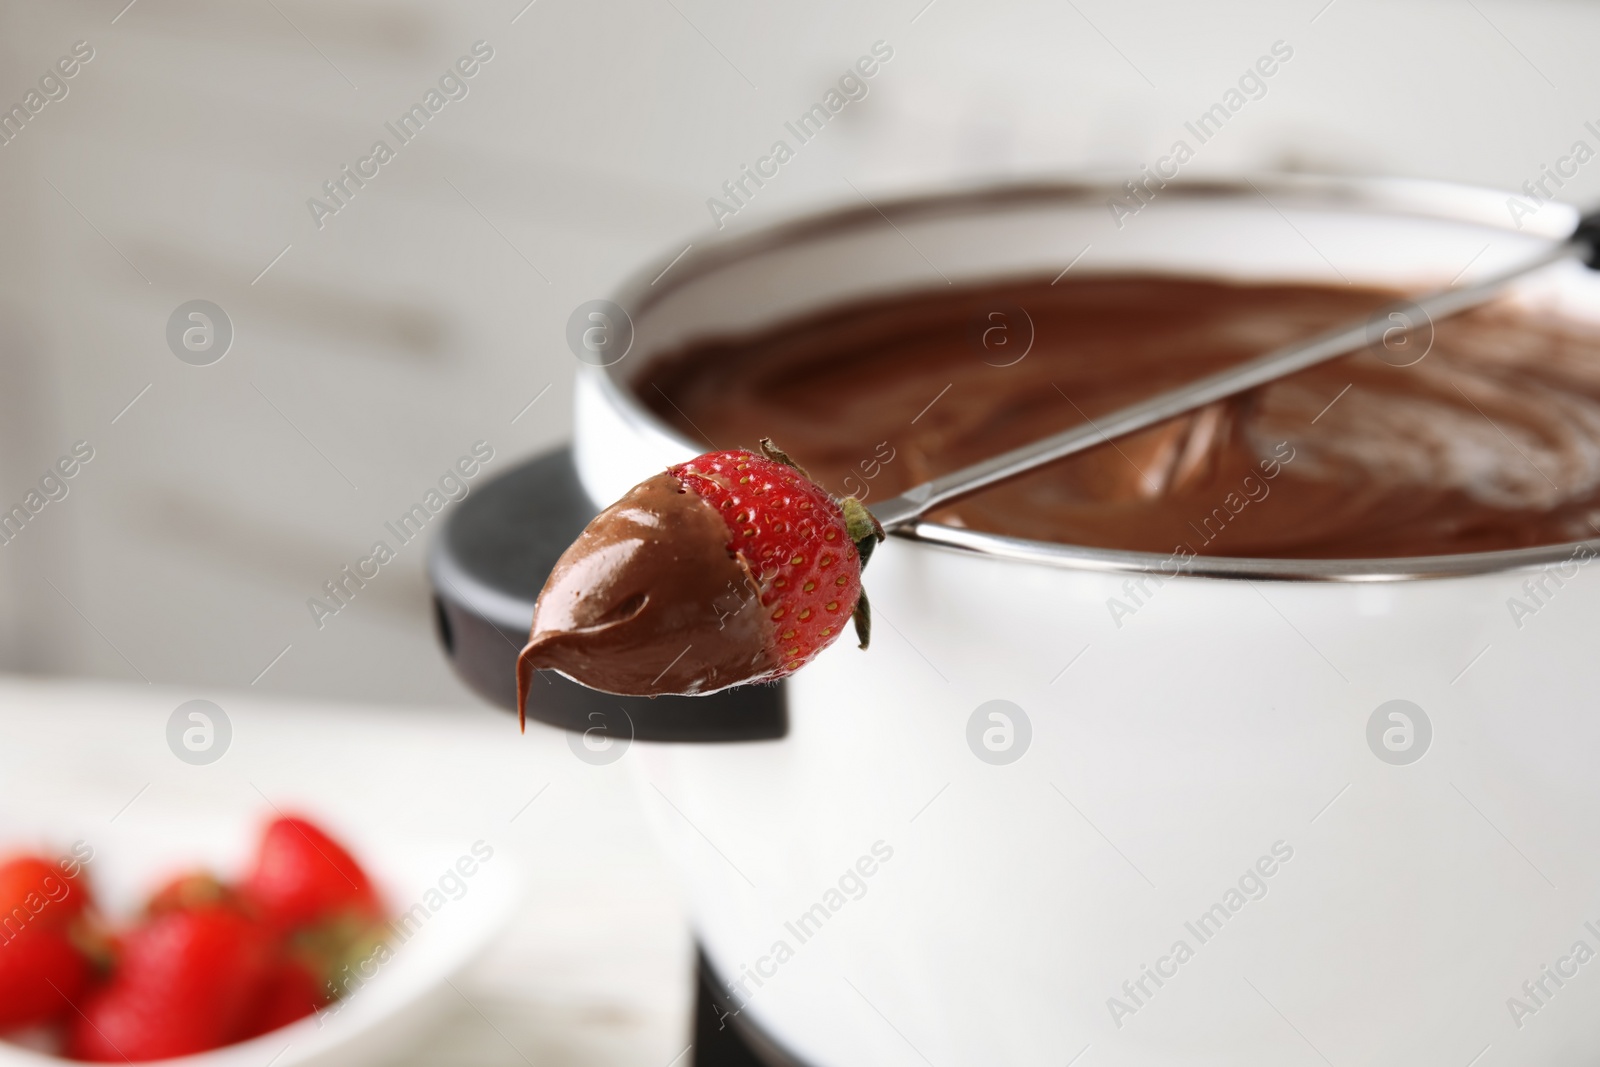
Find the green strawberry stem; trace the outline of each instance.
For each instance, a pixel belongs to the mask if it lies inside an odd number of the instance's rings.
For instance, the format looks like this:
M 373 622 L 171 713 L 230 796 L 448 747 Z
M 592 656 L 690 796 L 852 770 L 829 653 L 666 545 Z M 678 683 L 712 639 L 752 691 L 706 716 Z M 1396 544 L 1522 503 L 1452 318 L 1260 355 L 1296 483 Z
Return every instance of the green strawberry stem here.
M 876 543 L 885 539 L 885 534 L 881 525 L 861 501 L 852 496 L 840 500 L 840 506 L 846 521 L 847 535 L 857 546 L 863 568 L 866 564 Z
M 768 459 L 788 466 L 800 473 L 804 478 L 811 479 L 807 471 L 796 462 L 785 452 L 777 447 L 770 438 L 762 438 L 759 443 L 762 452 Z
M 852 617 L 858 638 L 858 649 L 867 650 L 870 644 L 871 618 L 870 604 L 864 588 L 858 598 Z
M 866 567 L 877 543 L 886 537 L 882 526 L 860 500 L 850 495 L 839 502 L 846 521 L 847 534 L 856 545 L 862 570 Z M 870 646 L 871 620 L 870 604 L 863 584 L 852 616 L 858 639 L 858 647 L 865 651 Z

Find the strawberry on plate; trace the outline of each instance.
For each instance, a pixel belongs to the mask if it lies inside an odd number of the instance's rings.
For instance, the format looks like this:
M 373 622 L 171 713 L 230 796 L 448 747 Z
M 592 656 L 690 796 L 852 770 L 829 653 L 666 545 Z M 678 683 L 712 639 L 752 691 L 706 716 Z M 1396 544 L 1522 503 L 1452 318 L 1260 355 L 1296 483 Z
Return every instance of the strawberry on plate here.
M 235 908 L 223 905 L 204 905 L 154 914 L 124 935 L 119 965 L 109 983 L 88 997 L 72 1022 L 67 1051 L 72 1058 L 100 1062 L 140 1062 L 196 1053 L 242 1039 L 253 1009 L 267 985 L 277 951 L 273 933 Z
M 249 1013 L 240 1039 L 246 1039 L 283 1027 L 312 1014 L 329 1004 L 331 1000 L 329 982 L 320 976 L 318 962 L 299 954 L 285 952 L 275 960 L 263 987 Z
M 706 694 L 738 684 L 776 680 L 798 670 L 839 637 L 848 621 L 853 621 L 862 649 L 868 645 L 870 616 L 860 572 L 883 533 L 879 524 L 856 498 L 834 499 L 770 441 L 761 441 L 762 454 L 741 450 L 714 451 L 673 466 L 640 484 L 597 516 L 559 559 L 537 601 L 529 640 L 518 661 L 519 708 L 524 706 L 534 670 L 551 668 L 589 687 L 621 695 Z
M 243 895 L 259 909 L 269 924 L 283 932 L 352 921 L 365 926 L 382 919 L 381 905 L 368 875 L 346 849 L 315 824 L 305 818 L 292 816 L 275 819 L 264 831 L 253 866 L 241 888 Z
M 81 877 L 81 867 L 73 860 L 57 861 L 35 855 L 21 855 L 0 863 L 0 916 L 5 919 L 5 933 L 15 932 L 21 926 L 35 923 L 57 929 L 64 928 L 82 913 L 89 902 L 89 895 Z
M 72 861 L 55 861 L 37 855 L 22 855 L 0 864 L 0 1031 L 48 1022 L 64 1014 L 83 992 L 92 977 L 92 962 L 73 940 L 90 897 L 78 866 Z
M 64 931 L 40 926 L 26 929 L 0 946 L 0 1032 L 47 1022 L 62 1017 L 82 995 L 92 978 L 92 964 Z

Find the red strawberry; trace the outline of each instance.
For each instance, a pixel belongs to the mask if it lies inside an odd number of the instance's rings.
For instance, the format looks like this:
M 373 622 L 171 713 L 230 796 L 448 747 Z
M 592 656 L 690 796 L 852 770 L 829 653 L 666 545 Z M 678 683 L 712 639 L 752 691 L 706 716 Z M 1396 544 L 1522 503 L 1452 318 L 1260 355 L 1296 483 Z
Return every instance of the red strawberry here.
M 312 1014 L 328 1004 L 331 1000 L 326 982 L 320 980 L 315 966 L 307 959 L 286 955 L 276 961 L 266 983 L 248 1017 L 241 1039 L 252 1037 L 280 1028 Z
M 222 906 L 203 906 L 155 915 L 124 937 L 120 966 L 110 982 L 88 999 L 72 1023 L 67 1052 L 74 1058 L 100 1062 L 147 1061 L 199 1052 L 233 1042 L 243 1035 L 252 1008 L 271 973 L 275 950 L 272 933 L 234 909 Z
M 766 457 L 742 450 L 711 452 L 667 469 L 684 487 L 719 509 L 730 535 L 728 547 L 757 577 L 760 604 L 773 624 L 771 641 L 778 665 L 761 680 L 781 677 L 799 669 L 839 636 L 845 620 L 852 617 L 863 594 L 861 582 L 862 558 L 857 542 L 875 543 L 882 533 L 863 507 L 852 498 L 837 502 L 769 441 L 763 441 Z M 868 643 L 869 614 L 863 609 L 857 623 L 862 648 Z
M 259 907 L 269 923 L 283 932 L 354 918 L 367 923 L 381 918 L 381 906 L 368 876 L 348 851 L 317 826 L 304 818 L 286 817 L 275 820 L 265 829 L 253 868 L 242 887 L 246 897 Z
M 45 1022 L 61 1015 L 84 991 L 92 975 L 92 963 L 71 938 L 88 903 L 88 891 L 78 875 L 80 868 L 72 861 L 56 862 L 39 856 L 22 855 L 0 864 L 0 1031 Z
M 537 602 L 530 639 L 518 660 L 519 707 L 525 702 L 534 669 L 555 669 L 590 687 L 622 695 L 704 694 L 742 683 L 773 680 L 796 671 L 837 638 L 852 617 L 863 649 L 869 641 L 869 608 L 861 586 L 861 570 L 883 529 L 854 497 L 836 501 L 766 439 L 760 455 L 742 450 L 709 452 L 644 481 L 596 517 L 558 561 Z
M 47 1022 L 61 1016 L 78 1000 L 90 981 L 92 970 L 89 960 L 72 942 L 66 932 L 39 924 L 25 929 L 0 945 L 0 1031 Z
M 63 928 L 79 915 L 89 903 L 89 891 L 78 876 L 81 870 L 74 861 L 53 861 L 39 856 L 23 855 L 0 864 L 0 921 L 6 933 L 14 933 L 23 926 L 35 923 L 57 929 Z

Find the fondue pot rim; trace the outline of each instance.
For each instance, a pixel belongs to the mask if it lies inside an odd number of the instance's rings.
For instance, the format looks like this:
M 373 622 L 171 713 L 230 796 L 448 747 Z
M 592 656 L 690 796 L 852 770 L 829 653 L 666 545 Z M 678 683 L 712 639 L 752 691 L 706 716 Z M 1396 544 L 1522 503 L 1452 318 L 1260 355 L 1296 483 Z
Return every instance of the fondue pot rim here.
M 1011 561 L 1102 572 L 1156 572 L 1164 575 L 1243 580 L 1377 582 L 1469 576 L 1538 568 L 1600 550 L 1600 538 L 1500 551 L 1396 558 L 1304 559 L 1193 556 L 1181 561 L 1171 554 L 1116 550 L 1015 537 L 924 520 L 896 532 L 897 537 L 947 550 Z M 1122 192 L 1122 181 L 1107 179 L 1010 183 L 882 199 L 866 204 L 813 212 L 739 236 L 717 231 L 697 238 L 686 252 L 645 265 L 619 287 L 614 300 L 635 319 L 691 281 L 746 259 L 868 225 L 881 225 L 890 215 L 903 221 L 978 214 L 982 211 L 1098 202 Z M 1469 223 L 1552 240 L 1565 239 L 1577 220 L 1577 210 L 1557 203 L 1516 230 L 1506 219 L 1504 191 L 1428 180 L 1272 174 L 1234 179 L 1174 180 L 1161 192 L 1164 200 L 1260 199 L 1265 195 L 1322 209 L 1377 210 L 1393 215 Z M 625 380 L 626 359 L 605 367 L 584 364 L 578 373 L 592 377 L 604 397 L 631 427 L 666 436 L 688 449 L 699 451 L 696 443 L 646 409 Z

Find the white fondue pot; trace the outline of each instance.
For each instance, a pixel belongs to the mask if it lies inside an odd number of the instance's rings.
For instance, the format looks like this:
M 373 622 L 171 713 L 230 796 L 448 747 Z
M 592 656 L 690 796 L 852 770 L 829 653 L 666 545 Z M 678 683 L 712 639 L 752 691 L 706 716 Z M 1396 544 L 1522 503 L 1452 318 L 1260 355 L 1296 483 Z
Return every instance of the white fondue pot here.
M 1585 545 L 1420 559 L 1304 561 L 1199 558 L 1175 577 L 1167 556 L 1038 543 L 927 522 L 880 547 L 865 575 L 877 626 L 869 653 L 841 640 L 787 683 L 789 730 L 781 739 L 741 744 L 638 743 L 632 751 L 661 842 L 681 873 L 697 934 L 726 994 L 730 1022 L 811 1067 L 1081 1064 L 1085 1067 L 1436 1064 L 1591 1064 L 1600 1053 L 1600 578 Z M 1119 226 L 1107 204 L 1115 186 L 1032 186 L 887 202 L 695 246 L 679 262 L 653 265 L 614 298 L 632 319 L 631 343 L 578 376 L 574 457 L 583 488 L 598 503 L 705 448 L 647 411 L 653 359 L 690 341 L 769 327 L 849 300 L 983 280 L 1136 271 L 1420 289 L 1490 275 L 1569 233 L 1576 213 L 1550 204 L 1516 228 L 1504 194 L 1421 182 L 1282 179 L 1169 187 Z M 1600 278 L 1569 262 L 1523 284 L 1517 295 L 1584 316 L 1600 310 Z

